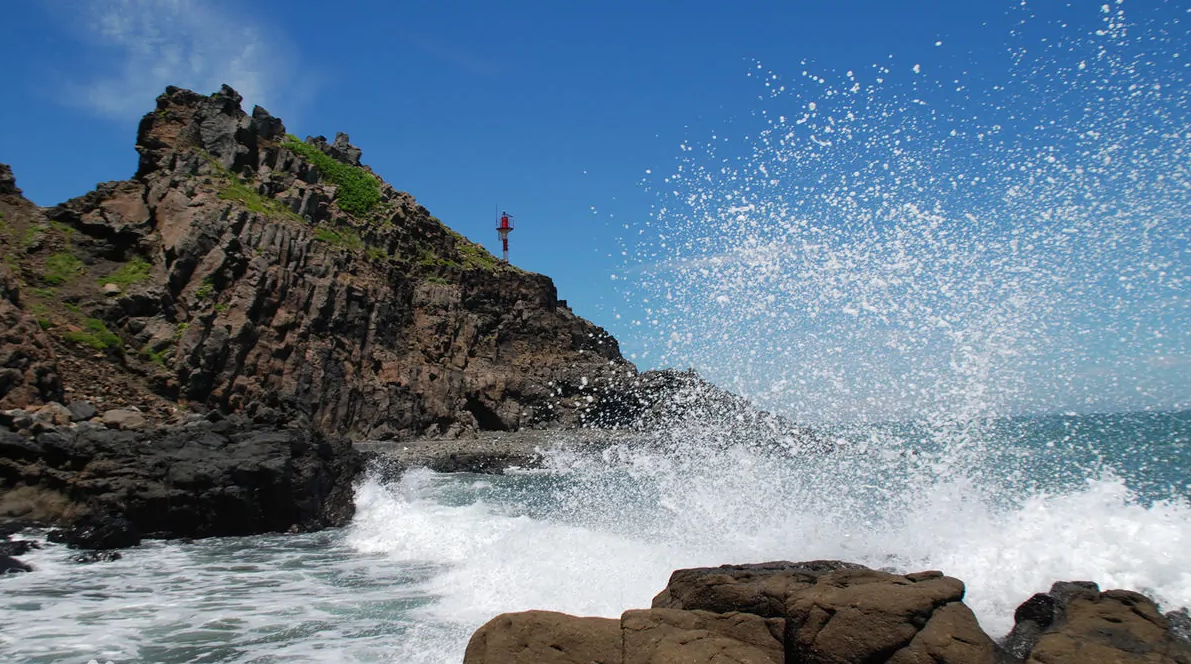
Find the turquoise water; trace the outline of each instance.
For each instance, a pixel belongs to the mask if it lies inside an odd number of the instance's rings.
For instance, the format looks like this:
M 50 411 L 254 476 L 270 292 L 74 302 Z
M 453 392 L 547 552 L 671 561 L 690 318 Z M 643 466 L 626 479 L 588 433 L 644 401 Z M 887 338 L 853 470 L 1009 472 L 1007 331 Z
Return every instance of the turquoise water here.
M 647 606 L 675 567 L 782 559 L 840 558 L 898 570 L 941 569 L 968 582 L 968 602 L 994 637 L 1007 631 L 1015 605 L 1059 579 L 1085 579 L 1151 593 L 1168 608 L 1191 604 L 1191 413 L 1024 418 L 953 429 L 900 425 L 858 427 L 835 432 L 842 440 L 836 453 L 822 457 L 759 449 L 731 432 L 693 429 L 590 456 L 564 450 L 550 455 L 550 469 L 502 476 L 442 475 L 419 469 L 386 486 L 371 478 L 359 487 L 357 516 L 351 527 L 314 534 L 146 543 L 114 563 L 85 566 L 68 563 L 68 550 L 50 545 L 28 557 L 36 573 L 4 579 L 0 615 L 0 662 L 144 661 L 167 662 L 459 662 L 470 632 L 498 612 L 538 608 L 614 617 L 626 608 Z

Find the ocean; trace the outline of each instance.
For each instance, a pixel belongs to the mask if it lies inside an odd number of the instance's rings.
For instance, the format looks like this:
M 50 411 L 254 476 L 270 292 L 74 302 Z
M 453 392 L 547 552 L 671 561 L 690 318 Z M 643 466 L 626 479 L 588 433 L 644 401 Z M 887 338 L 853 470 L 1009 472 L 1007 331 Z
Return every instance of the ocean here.
M 967 582 L 967 601 L 994 638 L 1008 632 L 1016 605 L 1058 580 L 1082 580 L 1149 593 L 1167 610 L 1191 605 L 1191 412 L 1016 418 L 947 427 L 899 424 L 857 426 L 833 431 L 839 446 L 829 455 L 757 447 L 728 431 L 693 428 L 651 443 L 613 446 L 593 455 L 563 448 L 549 455 L 547 467 L 499 476 L 451 475 L 416 469 L 386 485 L 371 475 L 359 486 L 356 517 L 349 527 L 310 534 L 144 543 L 113 563 L 77 565 L 64 547 L 49 544 L 25 557 L 37 571 L 5 579 L 0 607 L 0 662 L 394 662 L 459 664 L 470 633 L 497 613 L 535 608 L 606 617 L 649 604 L 675 568 L 773 560 L 841 559 L 902 572 L 939 569 Z

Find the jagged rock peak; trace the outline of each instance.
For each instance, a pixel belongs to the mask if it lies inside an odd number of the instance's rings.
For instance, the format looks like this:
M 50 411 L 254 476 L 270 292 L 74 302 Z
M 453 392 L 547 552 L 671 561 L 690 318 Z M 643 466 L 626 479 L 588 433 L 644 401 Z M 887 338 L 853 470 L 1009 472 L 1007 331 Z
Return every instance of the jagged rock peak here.
M 0 195 L 9 194 L 22 194 L 21 190 L 15 186 L 15 178 L 9 165 L 0 163 Z
M 156 109 L 143 117 L 138 128 L 137 149 L 141 156 L 137 176 L 141 177 L 157 169 L 166 155 L 173 150 L 195 148 L 203 150 L 227 169 L 240 170 L 255 152 L 259 140 L 274 141 L 285 136 L 284 124 L 260 106 L 254 107 L 251 117 L 240 107 L 243 97 L 226 83 L 219 91 L 207 96 L 170 85 L 157 99 Z
M 351 144 L 348 134 L 341 132 L 337 132 L 336 137 L 333 143 L 328 143 L 325 136 L 307 137 L 306 142 L 316 147 L 324 153 L 339 161 L 355 166 L 361 165 L 362 150 L 356 146 Z

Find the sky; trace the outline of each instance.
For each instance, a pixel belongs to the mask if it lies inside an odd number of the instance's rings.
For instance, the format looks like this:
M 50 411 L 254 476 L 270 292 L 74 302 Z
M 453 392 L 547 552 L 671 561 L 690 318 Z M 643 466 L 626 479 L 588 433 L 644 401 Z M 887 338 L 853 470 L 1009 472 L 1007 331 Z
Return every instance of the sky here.
M 498 209 L 517 218 L 510 242 L 512 263 L 551 276 L 573 310 L 611 331 L 641 368 L 689 364 L 745 392 L 759 395 L 823 359 L 814 353 L 790 358 L 758 379 L 741 380 L 737 368 L 719 361 L 742 348 L 767 348 L 724 340 L 690 346 L 675 320 L 699 315 L 706 289 L 690 283 L 682 289 L 691 301 L 659 323 L 646 300 L 672 288 L 655 271 L 670 258 L 660 237 L 673 230 L 714 246 L 725 238 L 690 228 L 719 221 L 715 215 L 679 218 L 690 191 L 666 180 L 680 167 L 708 167 L 720 152 L 757 160 L 758 141 L 769 116 L 804 104 L 805 70 L 832 80 L 856 70 L 870 83 L 882 66 L 891 101 L 916 95 L 940 107 L 972 100 L 942 85 L 917 87 L 915 76 L 994 89 L 1013 78 L 1014 49 L 1043 47 L 1052 31 L 1094 29 L 1102 19 L 1101 2 L 1035 3 L 1026 29 L 1016 2 L 890 1 L 873 0 L 704 2 L 401 2 L 349 0 L 334 4 L 289 0 L 8 0 L 0 30 L 0 61 L 6 63 L 4 103 L 0 105 L 0 161 L 10 163 L 26 196 L 45 206 L 85 193 L 98 182 L 128 178 L 135 172 L 135 125 L 167 84 L 211 93 L 226 81 L 244 95 L 246 111 L 261 104 L 300 136 L 348 132 L 370 166 L 398 189 L 410 192 L 450 227 L 498 252 L 494 223 Z M 1131 396 L 1137 389 L 1097 383 L 1097 408 L 1186 405 L 1191 379 L 1160 379 L 1147 398 Z M 1157 361 L 1174 375 L 1188 371 L 1185 304 L 1180 302 L 1173 314 L 1146 314 L 1147 325 L 1170 331 Z M 1165 26 L 1186 18 L 1188 2 L 1147 0 L 1127 3 Z M 1117 361 L 1124 351 L 1109 344 L 1080 355 L 1098 366 Z M 821 403 L 799 402 L 794 413 L 808 418 L 841 416 Z M 1187 272 L 1186 255 L 1169 255 L 1178 274 Z M 767 329 L 743 325 L 739 334 L 758 337 Z M 788 233 L 752 226 L 752 236 Z M 711 136 L 734 143 L 713 150 Z M 807 330 L 781 327 L 781 335 L 801 335 Z M 793 89 L 775 97 L 777 80 Z M 1186 109 L 1176 108 L 1173 122 L 1187 119 Z M 1170 40 L 1186 40 L 1181 23 Z M 779 409 L 791 399 L 781 395 L 771 405 Z M 906 377 L 890 370 L 888 381 Z M 976 103 L 962 112 L 981 113 Z

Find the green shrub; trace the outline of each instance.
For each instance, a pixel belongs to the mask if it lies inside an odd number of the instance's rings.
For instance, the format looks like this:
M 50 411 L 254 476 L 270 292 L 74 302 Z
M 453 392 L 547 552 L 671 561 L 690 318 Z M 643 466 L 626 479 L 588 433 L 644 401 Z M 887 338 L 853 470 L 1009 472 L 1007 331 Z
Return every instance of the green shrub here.
M 384 248 L 376 246 L 372 246 L 367 248 L 366 252 L 369 259 L 374 262 L 378 262 L 387 261 L 390 257 Z
M 249 211 L 270 216 L 288 218 L 297 221 L 304 221 L 304 219 L 276 200 L 263 196 L 253 188 L 237 179 L 225 171 L 221 174 L 233 179 L 220 190 L 218 197 L 223 200 L 234 201 Z
M 89 346 L 100 351 L 105 351 L 109 349 L 123 349 L 123 343 L 119 336 L 110 331 L 100 319 L 89 318 L 84 321 L 84 329 L 76 331 L 72 330 L 63 331 L 62 337 L 66 340 L 77 344 Z
M 35 246 L 42 235 L 41 230 L 35 227 L 31 227 L 26 229 L 21 239 L 21 245 L 26 248 L 31 248 Z
M 216 303 L 213 308 L 218 313 L 225 313 L 229 309 L 229 305 L 225 303 Z
M 69 252 L 61 252 L 49 256 L 45 262 L 46 271 L 42 280 L 53 286 L 60 286 L 79 274 L 83 268 L 83 264 L 79 259 Z
M 499 261 L 491 254 L 479 246 L 465 242 L 457 246 L 463 260 L 464 267 L 493 270 L 499 265 Z
M 364 248 L 364 242 L 354 230 L 346 228 L 334 228 L 327 226 L 321 226 L 315 229 L 314 239 L 320 241 L 342 248 L 352 251 L 358 251 Z
M 98 280 L 100 284 L 114 283 L 124 288 L 134 284 L 139 283 L 148 279 L 151 268 L 151 264 L 139 257 L 135 257 L 124 264 L 109 276 Z
M 199 287 L 195 292 L 196 297 L 203 300 L 208 299 L 214 294 L 214 285 L 211 279 L 209 277 L 204 279 Z
M 185 322 L 181 322 L 177 324 L 172 338 L 175 342 L 181 339 L 182 336 L 189 327 L 189 323 Z
M 139 355 L 145 359 L 164 367 L 165 365 L 165 359 L 163 354 L 155 351 L 148 344 L 139 351 Z
M 311 162 L 323 175 L 326 179 L 337 186 L 336 201 L 343 211 L 356 216 L 367 215 L 381 200 L 378 180 L 372 175 L 360 168 L 336 160 L 312 145 L 299 140 L 296 136 L 287 135 L 287 139 L 282 145 Z
M 424 245 L 420 245 L 418 251 L 418 264 L 425 268 L 431 269 L 443 267 L 457 269 L 463 268 L 459 263 L 452 260 L 443 258 L 436 253 L 431 248 Z
M 75 232 L 74 227 L 64 223 L 56 221 L 51 221 L 50 226 L 64 237 L 68 242 Z
M 448 284 L 449 282 L 444 278 L 436 276 L 431 276 L 426 278 L 427 282 L 439 284 Z

